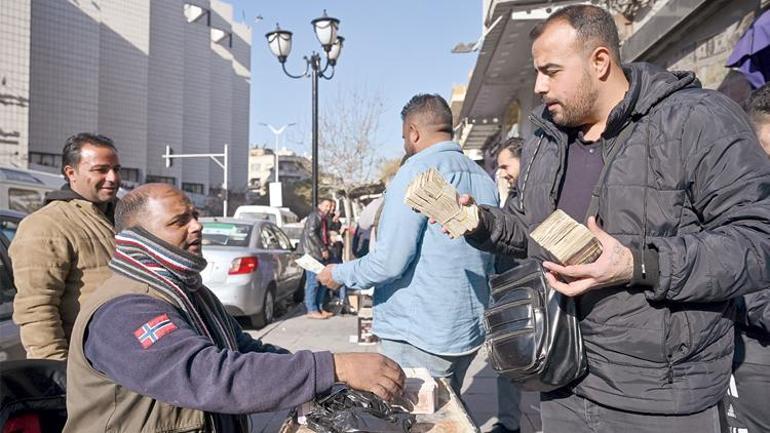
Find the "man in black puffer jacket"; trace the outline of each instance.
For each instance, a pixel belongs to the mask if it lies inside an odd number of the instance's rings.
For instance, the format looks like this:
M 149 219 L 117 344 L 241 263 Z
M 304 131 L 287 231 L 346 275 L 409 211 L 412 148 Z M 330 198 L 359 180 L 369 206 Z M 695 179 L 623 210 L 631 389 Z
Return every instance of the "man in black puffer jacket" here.
M 546 261 L 548 283 L 561 293 L 575 297 L 588 361 L 588 374 L 568 387 L 542 395 L 541 412 L 545 433 L 719 432 L 717 404 L 727 391 L 733 353 L 733 297 L 770 286 L 770 163 L 761 151 L 751 126 L 739 106 L 718 92 L 702 89 L 692 73 L 672 73 L 648 64 L 620 65 L 617 29 L 611 15 L 596 6 L 581 5 L 562 8 L 533 30 L 533 58 L 537 73 L 535 89 L 545 103 L 530 117 L 538 130 L 523 148 L 518 204 L 510 211 L 481 206 L 479 226 L 465 237 L 477 247 L 501 253 L 545 259 L 547 254 L 526 236 L 557 208 L 588 225 L 603 245 L 603 253 L 593 264 L 564 267 Z

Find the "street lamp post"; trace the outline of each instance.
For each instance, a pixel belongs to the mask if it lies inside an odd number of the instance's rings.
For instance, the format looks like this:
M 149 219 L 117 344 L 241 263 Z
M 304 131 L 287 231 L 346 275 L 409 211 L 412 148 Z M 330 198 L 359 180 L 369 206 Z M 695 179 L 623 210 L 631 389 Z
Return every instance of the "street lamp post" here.
M 326 63 L 322 67 L 322 59 L 320 54 L 314 51 L 309 56 L 304 56 L 306 68 L 303 74 L 297 75 L 291 74 L 286 68 L 285 63 L 291 51 L 292 43 L 292 32 L 283 30 L 277 25 L 275 30 L 266 34 L 269 47 L 280 63 L 285 74 L 292 78 L 301 78 L 310 77 L 312 82 L 312 204 L 313 208 L 317 207 L 318 200 L 318 77 L 330 80 L 334 75 L 335 67 L 345 39 L 337 34 L 339 19 L 328 17 L 325 10 L 322 16 L 311 21 L 316 35 L 326 55 Z M 331 68 L 330 75 L 325 74 Z
M 268 127 L 275 136 L 275 183 L 279 182 L 279 157 L 278 153 L 279 145 L 279 138 L 287 128 L 297 124 L 294 122 L 281 126 L 280 128 L 276 128 L 272 125 L 264 122 L 259 122 L 260 125 Z

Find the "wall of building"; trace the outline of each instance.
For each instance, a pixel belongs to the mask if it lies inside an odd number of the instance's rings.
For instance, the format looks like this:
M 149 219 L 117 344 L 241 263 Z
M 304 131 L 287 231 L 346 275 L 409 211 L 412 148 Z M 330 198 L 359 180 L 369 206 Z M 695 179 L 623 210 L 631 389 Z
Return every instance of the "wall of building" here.
M 183 153 L 183 134 L 184 88 L 183 83 L 185 54 L 183 49 L 185 42 L 185 28 L 187 24 L 181 12 L 185 0 L 165 0 L 163 1 L 151 1 L 150 44 L 148 67 L 147 153 L 146 158 L 147 175 L 182 178 L 182 167 L 187 161 L 175 160 L 170 168 L 165 168 L 165 160 L 161 158 L 165 151 L 165 145 L 169 146 L 177 153 Z
M 210 81 L 210 31 L 205 16 L 197 21 L 185 25 L 184 49 L 183 102 L 183 144 L 182 153 L 192 154 L 197 153 L 210 153 L 210 123 L 209 89 Z M 209 161 L 202 159 L 186 159 L 183 164 L 182 177 L 184 182 L 204 184 L 209 185 Z M 205 9 L 210 9 L 209 1 L 205 0 L 196 0 L 191 2 Z
M 176 153 L 221 153 L 226 142 L 230 148 L 230 187 L 243 192 L 247 177 L 251 30 L 246 24 L 234 23 L 232 6 L 221 0 L 94 0 L 88 1 L 4 0 L 0 6 L 0 73 L 0 98 L 24 101 L 0 112 L 0 162 L 55 172 L 59 171 L 61 149 L 66 138 L 80 131 L 96 132 L 111 137 L 121 152 L 121 163 L 131 174 L 133 185 L 149 180 L 171 182 L 207 194 L 210 186 L 221 187 L 223 171 L 207 158 L 177 160 L 167 169 L 162 157 L 167 144 Z M 199 6 L 204 12 L 192 23 L 185 14 L 187 3 Z M 223 32 L 224 37 L 212 42 L 213 28 Z
M 29 152 L 30 156 L 29 167 L 57 171 L 51 164 L 59 164 L 55 156 L 60 155 L 65 139 L 78 131 L 99 131 L 98 125 L 99 83 L 100 74 L 101 2 L 81 2 L 77 4 L 64 1 L 32 1 L 31 6 L 30 62 Z M 34 154 L 51 156 L 42 159 Z
M 755 18 L 755 14 L 760 6 L 760 0 L 732 0 L 728 7 L 721 8 L 705 16 L 701 15 L 692 18 L 686 37 L 669 37 L 660 44 L 665 43 L 666 48 L 642 59 L 658 64 L 671 70 L 685 70 L 694 71 L 700 80 L 704 87 L 715 89 L 721 86 L 731 69 L 724 67 L 736 43 Z
M 233 146 L 231 162 L 231 184 L 236 185 L 248 185 L 248 158 L 249 150 L 248 146 L 250 105 L 250 88 L 251 40 L 252 34 L 250 28 L 241 23 L 233 22 L 232 26 L 233 36 L 231 51 L 233 55 L 232 97 L 231 120 L 231 142 Z
M 5 60 L 0 62 L 0 164 L 15 166 L 26 166 L 29 138 L 28 131 L 29 109 L 29 79 L 31 7 L 29 0 L 3 0 L 0 4 L 0 59 Z
M 125 167 L 145 170 L 147 158 L 148 83 L 150 36 L 150 0 L 111 1 L 103 0 L 100 3 L 101 19 L 99 45 L 99 57 L 98 132 L 112 138 L 120 152 L 121 165 Z

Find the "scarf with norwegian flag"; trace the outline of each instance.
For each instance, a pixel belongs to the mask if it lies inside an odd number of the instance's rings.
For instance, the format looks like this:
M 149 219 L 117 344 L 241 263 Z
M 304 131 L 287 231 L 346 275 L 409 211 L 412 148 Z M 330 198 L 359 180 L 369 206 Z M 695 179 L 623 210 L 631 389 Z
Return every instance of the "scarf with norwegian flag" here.
M 115 236 L 116 249 L 109 266 L 115 271 L 132 279 L 146 283 L 161 293 L 166 298 L 174 302 L 191 325 L 202 335 L 206 336 L 221 349 L 237 350 L 235 331 L 222 305 L 202 283 L 200 273 L 208 264 L 202 256 L 195 255 L 167 243 L 139 226 L 123 230 Z

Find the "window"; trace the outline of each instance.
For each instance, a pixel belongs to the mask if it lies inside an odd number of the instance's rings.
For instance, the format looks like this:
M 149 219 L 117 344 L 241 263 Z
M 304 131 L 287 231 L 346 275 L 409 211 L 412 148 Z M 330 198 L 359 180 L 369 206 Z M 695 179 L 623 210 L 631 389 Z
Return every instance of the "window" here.
M 279 228 L 272 226 L 271 228 L 274 232 L 274 234 L 277 239 L 281 249 L 286 250 L 292 250 L 292 244 L 288 238 Z
M 205 185 L 198 183 L 189 183 L 183 182 L 182 185 L 182 190 L 189 193 L 200 194 L 204 194 Z
M 260 243 L 262 248 L 271 250 L 274 249 L 281 249 L 280 245 L 273 231 L 269 227 L 268 225 L 263 225 L 261 230 L 260 237 Z
M 18 228 L 19 222 L 18 220 L 4 219 L 0 219 L 0 232 L 10 241 L 12 241 Z
M 30 213 L 42 207 L 44 197 L 39 191 L 16 188 L 8 188 L 9 209 L 19 211 Z
M 202 245 L 212 245 L 242 247 L 248 247 L 250 242 L 253 225 L 249 224 L 243 224 L 212 222 L 204 222 L 202 225 Z
M 163 176 L 151 175 L 147 175 L 146 178 L 146 183 L 165 183 L 176 186 L 176 178 L 174 177 Z
M 0 172 L 6 180 L 28 183 L 32 183 L 43 184 L 41 180 L 34 176 L 26 172 L 5 168 L 0 168 Z
M 60 168 L 61 166 L 61 161 L 62 157 L 61 154 L 48 153 L 38 152 L 29 152 L 28 156 L 29 160 L 29 163 L 45 166 Z
M 140 182 L 140 170 L 135 168 L 121 167 L 120 172 L 121 180 L 126 181 L 138 183 Z

